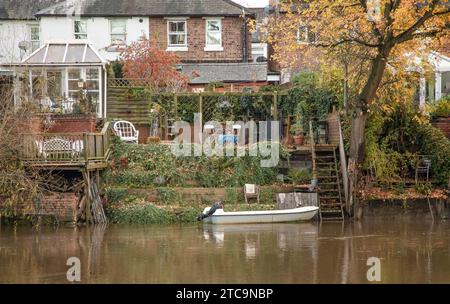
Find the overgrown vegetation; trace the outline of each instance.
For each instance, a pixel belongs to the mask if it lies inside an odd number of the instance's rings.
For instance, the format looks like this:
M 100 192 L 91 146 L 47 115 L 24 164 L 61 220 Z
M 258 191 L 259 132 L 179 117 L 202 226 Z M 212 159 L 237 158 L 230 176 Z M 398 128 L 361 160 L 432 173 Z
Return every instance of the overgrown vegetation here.
M 0 94 L 0 199 L 0 216 L 11 217 L 19 217 L 23 215 L 23 211 L 34 201 L 45 185 L 49 183 L 49 179 L 39 174 L 39 172 L 34 170 L 27 170 L 21 165 L 20 156 L 24 147 L 21 134 L 28 127 L 34 112 L 32 107 L 28 107 L 24 103 L 22 107 L 15 107 L 12 98 L 11 92 L 3 90 Z
M 431 158 L 431 173 L 439 184 L 445 186 L 450 178 L 450 141 L 442 132 L 431 125 L 426 117 L 416 110 L 411 104 L 403 103 L 399 103 L 391 106 L 386 106 L 381 109 L 372 112 L 367 125 L 366 132 L 366 138 L 367 146 L 364 167 L 368 174 L 374 178 L 377 182 L 388 185 L 395 181 L 400 181 L 406 178 L 413 176 L 416 164 L 420 157 L 425 155 Z
M 242 186 L 247 183 L 252 183 L 260 185 L 268 185 L 277 183 L 278 168 L 266 168 L 261 166 L 262 156 L 226 157 L 215 156 L 211 157 L 204 156 L 196 157 L 175 157 L 169 147 L 157 144 L 141 145 L 132 145 L 124 144 L 116 139 L 113 146 L 113 153 L 115 169 L 108 173 L 107 179 L 109 184 L 125 187 L 189 187 L 193 185 L 200 187 L 235 187 Z M 120 168 L 121 158 L 126 158 L 128 162 L 128 168 Z M 286 156 L 286 152 L 280 147 L 282 155 Z M 168 199 L 172 198 L 168 193 Z
M 430 114 L 431 119 L 443 118 L 447 118 L 450 117 L 450 96 L 448 96 L 440 100 L 434 105 L 432 110 Z
M 319 75 L 317 73 L 309 72 L 302 72 L 295 76 L 293 80 L 295 87 L 289 90 L 286 98 L 281 99 L 279 106 L 281 114 L 286 117 L 292 115 L 297 117 L 301 117 L 302 131 L 307 132 L 309 131 L 309 121 L 312 121 L 314 130 L 316 128 L 318 122 L 326 117 L 332 110 L 333 106 L 338 106 L 338 100 L 334 92 L 319 85 L 318 79 Z

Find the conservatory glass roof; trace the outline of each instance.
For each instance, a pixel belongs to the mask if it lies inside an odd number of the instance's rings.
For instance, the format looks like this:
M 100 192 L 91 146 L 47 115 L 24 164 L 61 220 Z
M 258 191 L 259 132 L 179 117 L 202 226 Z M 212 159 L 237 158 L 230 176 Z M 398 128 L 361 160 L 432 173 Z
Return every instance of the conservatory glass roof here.
M 78 41 L 76 42 L 53 42 L 47 43 L 22 61 L 21 65 L 84 65 L 101 64 L 106 63 L 100 55 L 92 46 L 89 42 Z

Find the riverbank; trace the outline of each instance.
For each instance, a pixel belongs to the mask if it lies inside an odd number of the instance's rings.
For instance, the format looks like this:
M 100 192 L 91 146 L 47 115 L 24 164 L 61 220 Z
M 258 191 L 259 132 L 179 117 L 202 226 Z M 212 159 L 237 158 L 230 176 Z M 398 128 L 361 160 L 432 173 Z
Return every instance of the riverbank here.
M 108 202 L 106 206 L 106 212 L 112 223 L 125 224 L 154 224 L 191 223 L 196 221 L 196 217 L 206 208 L 216 201 L 222 201 L 225 205 L 225 210 L 230 211 L 268 210 L 277 209 L 276 193 L 293 192 L 292 186 L 286 185 L 279 185 L 271 187 L 262 187 L 260 205 L 253 201 L 249 204 L 244 203 L 242 188 L 190 188 L 134 189 L 112 188 L 108 189 Z M 450 218 L 450 201 L 446 190 L 438 189 L 432 190 L 428 195 L 420 194 L 417 190 L 409 189 L 403 193 L 393 191 L 374 189 L 367 192 L 361 204 L 363 216 L 391 216 L 414 215 L 426 217 L 431 217 L 431 209 L 433 213 L 433 218 Z

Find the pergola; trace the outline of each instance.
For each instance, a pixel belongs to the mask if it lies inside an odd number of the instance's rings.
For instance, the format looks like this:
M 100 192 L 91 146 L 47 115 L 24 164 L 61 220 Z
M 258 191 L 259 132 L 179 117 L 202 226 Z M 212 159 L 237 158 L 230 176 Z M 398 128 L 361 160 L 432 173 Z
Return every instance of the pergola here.
M 94 103 L 98 117 L 104 117 L 106 82 L 107 75 L 105 66 L 106 62 L 87 39 L 62 42 L 49 42 L 38 49 L 20 63 L 7 65 L 13 69 L 16 81 L 15 98 L 17 104 L 26 99 L 39 103 L 40 107 L 49 110 L 57 110 L 66 113 L 72 113 L 74 104 L 78 102 L 82 96 Z

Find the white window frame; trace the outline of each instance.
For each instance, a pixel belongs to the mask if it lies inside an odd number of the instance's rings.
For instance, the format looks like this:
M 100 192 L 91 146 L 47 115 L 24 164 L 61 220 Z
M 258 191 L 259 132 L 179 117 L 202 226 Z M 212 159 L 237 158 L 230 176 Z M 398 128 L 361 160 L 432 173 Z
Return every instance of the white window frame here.
M 31 44 L 31 52 L 33 52 L 37 50 L 41 45 L 41 29 L 39 24 L 28 24 L 28 30 L 29 40 Z M 37 28 L 38 30 L 38 40 L 32 38 L 32 30 L 33 28 Z M 33 47 L 33 44 L 38 44 L 37 47 Z
M 222 22 L 222 18 L 205 18 L 205 46 L 204 51 L 223 51 L 223 39 Z M 214 45 L 212 45 L 208 44 L 208 32 L 210 32 L 208 29 L 208 23 L 212 21 L 217 21 L 219 24 L 219 31 L 214 31 L 215 33 L 219 32 L 220 34 L 220 44 Z
M 72 101 L 76 101 L 76 98 L 71 97 L 71 93 L 77 95 L 80 91 L 80 89 L 72 90 L 70 88 L 69 82 L 72 81 L 77 82 L 82 81 L 84 84 L 88 81 L 96 81 L 98 85 L 98 89 L 91 89 L 87 90 L 87 93 L 90 94 L 94 93 L 98 95 L 97 106 L 97 113 L 100 118 L 104 114 L 102 113 L 103 109 L 103 100 L 102 83 L 103 81 L 102 68 L 98 67 L 72 67 L 70 68 L 66 68 L 65 75 L 66 82 L 65 87 L 65 93 L 68 99 Z M 98 70 L 98 78 L 87 78 L 87 70 L 89 69 Z M 71 78 L 70 79 L 69 72 L 71 69 L 80 71 L 80 79 Z
M 123 18 L 117 18 L 115 19 L 110 19 L 109 22 L 110 40 L 111 45 L 115 47 L 125 46 L 127 44 L 128 28 L 128 20 Z M 112 26 L 114 22 L 124 22 L 125 26 L 125 30 L 124 33 L 118 34 L 113 34 L 112 31 Z M 113 41 L 113 35 L 124 35 L 124 38 L 123 43 L 119 44 L 114 44 Z
M 316 37 L 312 43 L 310 40 L 311 36 L 310 35 L 310 28 L 307 26 L 299 26 L 296 37 L 297 41 L 297 44 L 302 44 L 306 45 L 313 44 L 316 40 L 317 39 Z M 304 33 L 301 33 L 302 32 Z M 301 35 L 302 34 L 304 35 Z
M 167 46 L 167 51 L 188 51 L 188 27 L 187 29 L 188 24 L 187 19 L 167 19 L 167 42 L 168 48 Z M 173 35 L 181 35 L 184 33 L 182 32 L 171 32 L 170 29 L 170 24 L 175 22 L 179 23 L 181 22 L 185 24 L 184 28 L 185 44 L 181 45 L 174 45 L 170 43 L 170 36 Z
M 74 39 L 80 40 L 87 39 L 88 39 L 88 27 L 87 20 L 74 20 L 73 23 L 73 29 Z M 76 26 L 75 26 L 77 22 L 80 22 L 85 24 L 85 26 L 86 32 L 82 33 L 83 32 L 76 32 Z M 77 38 L 77 34 L 79 36 L 86 36 L 83 38 Z

